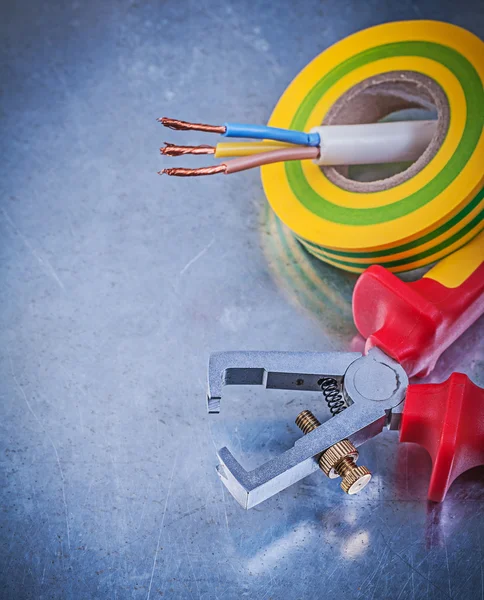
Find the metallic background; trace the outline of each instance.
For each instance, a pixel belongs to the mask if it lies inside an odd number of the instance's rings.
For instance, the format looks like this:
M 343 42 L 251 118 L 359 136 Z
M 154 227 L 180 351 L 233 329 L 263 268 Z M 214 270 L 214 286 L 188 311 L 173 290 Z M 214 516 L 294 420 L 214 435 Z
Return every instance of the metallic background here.
M 231 390 L 219 417 L 207 417 L 205 405 L 206 364 L 210 351 L 225 349 L 347 349 L 360 343 L 351 324 L 350 301 L 354 278 L 308 259 L 265 210 L 258 172 L 193 180 L 175 180 L 155 176 L 162 163 L 187 164 L 190 159 L 162 161 L 157 152 L 163 140 L 205 143 L 208 138 L 163 131 L 154 118 L 163 114 L 189 120 L 266 122 L 276 101 L 294 75 L 326 46 L 361 28 L 394 19 L 437 18 L 461 25 L 482 36 L 484 29 L 483 2 L 348 0 L 315 2 L 229 0 L 225 2 L 29 1 L 1 2 L 1 28 L 0 389 L 1 510 L 0 515 L 0 597 L 9 599 L 168 598 L 221 599 L 482 598 L 484 594 L 483 468 L 460 477 L 441 506 L 425 500 L 431 462 L 421 447 L 399 444 L 391 431 L 363 447 L 361 461 L 376 472 L 372 484 L 358 497 L 345 497 L 334 482 L 317 473 L 247 513 L 225 492 L 215 473 L 215 448 L 228 442 L 247 468 L 290 446 L 299 434 L 293 419 L 306 406 L 323 418 L 319 397 Z M 463 369 L 483 386 L 483 319 L 442 357 L 434 381 L 444 378 L 454 369 Z

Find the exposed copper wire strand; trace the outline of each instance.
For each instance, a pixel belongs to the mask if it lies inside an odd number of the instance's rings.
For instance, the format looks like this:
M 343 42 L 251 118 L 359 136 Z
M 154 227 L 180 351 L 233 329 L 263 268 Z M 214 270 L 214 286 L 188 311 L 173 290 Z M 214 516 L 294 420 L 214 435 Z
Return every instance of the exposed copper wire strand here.
M 166 142 L 164 142 L 166 147 L 160 148 L 160 154 L 173 157 L 190 154 L 193 155 L 198 155 L 215 154 L 215 147 L 207 145 L 189 146 L 182 146 Z
M 225 173 L 227 166 L 224 164 L 209 167 L 193 168 L 172 168 L 164 169 L 158 172 L 158 174 L 162 175 L 164 174 L 172 176 L 185 177 L 197 176 L 214 175 L 220 173 Z
M 219 126 L 200 123 L 192 123 L 180 120 L 164 117 L 156 119 L 164 126 L 174 130 L 194 130 L 206 132 L 211 133 L 215 133 L 224 134 L 226 130 L 226 126 Z

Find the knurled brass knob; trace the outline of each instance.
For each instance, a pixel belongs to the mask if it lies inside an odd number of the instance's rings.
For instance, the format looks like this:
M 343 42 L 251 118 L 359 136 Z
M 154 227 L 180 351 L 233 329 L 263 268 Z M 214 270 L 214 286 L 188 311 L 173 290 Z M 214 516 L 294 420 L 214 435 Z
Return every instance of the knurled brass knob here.
M 349 440 L 345 439 L 335 444 L 326 450 L 322 455 L 319 461 L 319 466 L 328 477 L 333 478 L 337 478 L 339 474 L 336 469 L 337 465 L 339 465 L 344 458 L 352 458 L 355 462 L 358 458 L 359 454 L 357 450 Z
M 344 492 L 351 495 L 359 492 L 368 484 L 371 479 L 371 473 L 366 467 L 355 465 L 359 455 L 357 450 L 349 440 L 345 439 L 338 442 L 326 450 L 319 459 L 318 464 L 322 471 L 330 478 L 342 477 L 341 486 Z M 305 434 L 309 433 L 320 426 L 320 422 L 308 409 L 300 413 L 296 419 L 296 423 Z
M 351 495 L 359 492 L 371 481 L 371 472 L 364 466 L 356 466 L 348 472 L 343 478 L 340 485 L 344 492 Z

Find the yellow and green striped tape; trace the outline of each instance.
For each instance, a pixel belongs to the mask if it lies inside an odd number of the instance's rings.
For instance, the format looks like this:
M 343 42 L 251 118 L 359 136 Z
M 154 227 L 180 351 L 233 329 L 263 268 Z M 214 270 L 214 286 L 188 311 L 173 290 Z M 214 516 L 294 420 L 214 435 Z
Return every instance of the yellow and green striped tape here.
M 295 78 L 281 98 L 272 115 L 269 125 L 307 131 L 321 123 L 334 102 L 354 86 L 374 76 L 393 71 L 414 71 L 433 79 L 443 90 L 447 98 L 450 114 L 448 131 L 439 150 L 426 166 L 413 177 L 392 188 L 376 192 L 358 193 L 342 189 L 330 181 L 318 166 L 309 161 L 262 166 L 263 186 L 270 205 L 281 220 L 311 253 L 330 264 L 349 271 L 361 272 L 370 264 L 380 264 L 395 272 L 410 270 L 435 262 L 468 242 L 483 229 L 484 197 L 484 43 L 474 35 L 454 25 L 431 21 L 409 21 L 380 25 L 355 34 L 336 44 L 318 56 Z

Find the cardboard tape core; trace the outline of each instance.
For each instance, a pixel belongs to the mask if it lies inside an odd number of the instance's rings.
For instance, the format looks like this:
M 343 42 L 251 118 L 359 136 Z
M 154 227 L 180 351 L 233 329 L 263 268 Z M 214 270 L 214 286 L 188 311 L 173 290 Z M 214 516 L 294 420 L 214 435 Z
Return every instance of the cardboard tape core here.
M 437 125 L 435 133 L 428 146 L 418 159 L 406 169 L 390 177 L 374 181 L 364 182 L 356 181 L 348 177 L 348 167 L 342 166 L 335 167 L 331 166 L 322 167 L 323 172 L 332 183 L 345 190 L 358 193 L 376 192 L 392 188 L 413 177 L 426 166 L 435 155 L 443 143 L 449 126 L 450 112 L 446 94 L 436 82 L 429 77 L 413 71 L 392 71 L 369 78 L 352 87 L 335 102 L 323 120 L 323 125 L 336 125 L 370 123 L 379 121 L 392 113 L 406 109 L 416 109 L 437 110 Z

